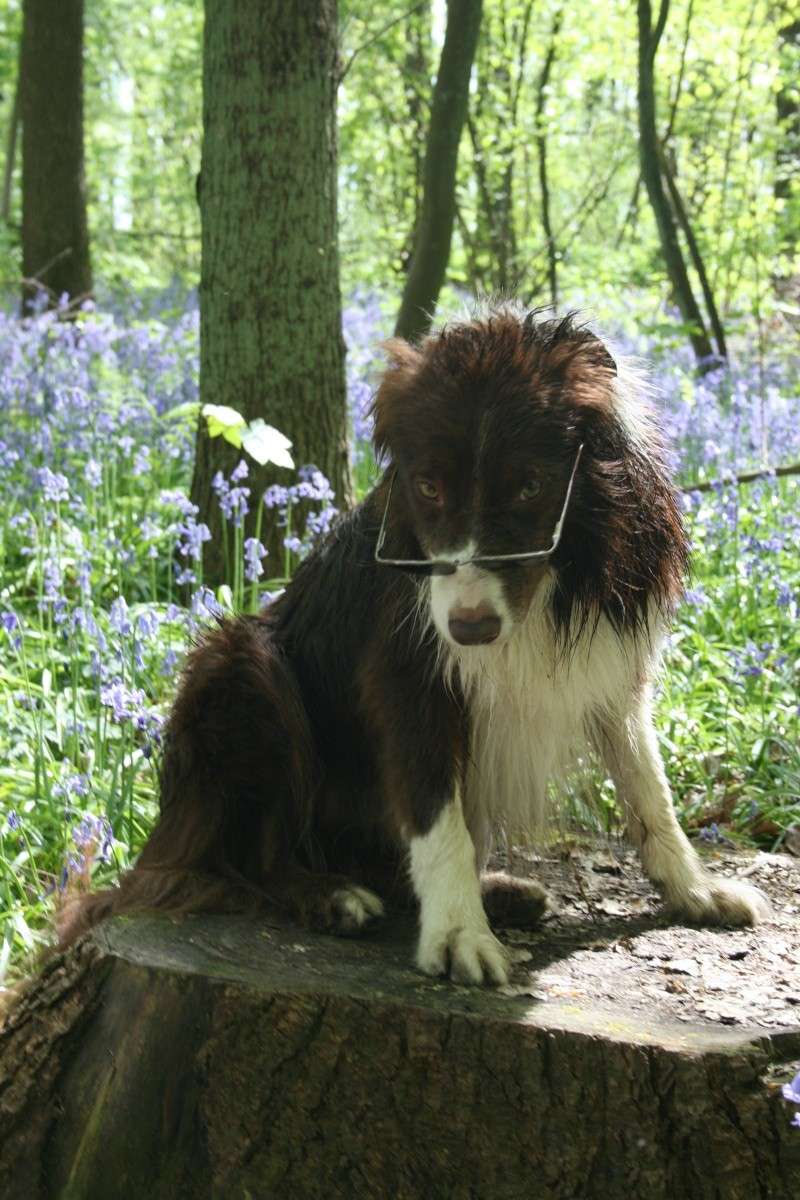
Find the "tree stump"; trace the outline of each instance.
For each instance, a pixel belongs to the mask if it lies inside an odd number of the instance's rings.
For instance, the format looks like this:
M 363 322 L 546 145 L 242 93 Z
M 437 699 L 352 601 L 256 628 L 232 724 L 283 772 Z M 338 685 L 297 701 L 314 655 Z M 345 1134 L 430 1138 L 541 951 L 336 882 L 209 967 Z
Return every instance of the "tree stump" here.
M 786 856 L 734 861 L 772 895 L 776 920 L 756 931 L 689 930 L 668 923 L 625 852 L 604 850 L 547 857 L 536 864 L 562 908 L 536 932 L 507 932 L 516 965 L 512 984 L 498 991 L 470 989 L 423 978 L 413 968 L 414 921 L 395 916 L 369 938 L 350 941 L 308 934 L 270 920 L 226 917 L 116 919 L 49 963 L 18 999 L 0 1031 L 0 1194 L 7 1200 L 173 1200 L 177 1198 L 477 1198 L 481 1200 L 707 1200 L 796 1200 L 800 1192 L 800 1135 L 778 1085 L 793 1076 L 800 1050 L 797 914 L 800 868 Z

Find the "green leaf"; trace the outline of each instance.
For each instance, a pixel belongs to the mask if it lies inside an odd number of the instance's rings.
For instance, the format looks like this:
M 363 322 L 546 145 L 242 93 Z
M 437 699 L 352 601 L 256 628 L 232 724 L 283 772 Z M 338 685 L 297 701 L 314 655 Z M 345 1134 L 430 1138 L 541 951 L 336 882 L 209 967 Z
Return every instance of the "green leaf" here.
M 246 424 L 244 417 L 235 410 L 227 406 L 206 404 L 202 409 L 202 415 L 206 418 L 208 434 L 212 438 L 221 435 L 234 446 L 238 447 L 242 446 L 242 432 Z

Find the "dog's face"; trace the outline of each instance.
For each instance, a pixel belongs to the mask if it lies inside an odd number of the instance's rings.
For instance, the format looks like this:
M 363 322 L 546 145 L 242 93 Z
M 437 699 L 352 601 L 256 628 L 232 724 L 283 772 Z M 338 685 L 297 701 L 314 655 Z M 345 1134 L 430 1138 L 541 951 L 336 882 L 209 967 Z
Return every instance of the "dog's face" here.
M 614 363 L 597 338 L 569 323 L 525 321 L 506 311 L 483 320 L 450 327 L 414 348 L 396 340 L 387 345 L 391 361 L 376 398 L 376 444 L 390 455 L 397 474 L 389 519 L 385 554 L 416 544 L 421 557 L 462 563 L 454 573 L 432 576 L 430 596 L 433 621 L 443 640 L 461 646 L 501 644 L 526 615 L 537 589 L 554 566 L 550 557 L 510 563 L 472 564 L 464 560 L 550 550 L 588 419 L 611 406 Z M 579 502 L 581 476 L 577 475 L 573 503 Z M 566 541 L 571 516 L 568 510 L 564 536 Z

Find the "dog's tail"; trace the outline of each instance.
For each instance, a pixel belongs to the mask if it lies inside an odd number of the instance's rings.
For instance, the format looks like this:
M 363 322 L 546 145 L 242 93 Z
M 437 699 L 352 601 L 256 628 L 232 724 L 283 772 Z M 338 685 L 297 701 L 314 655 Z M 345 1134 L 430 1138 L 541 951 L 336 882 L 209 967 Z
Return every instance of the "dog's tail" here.
M 190 653 L 165 734 L 160 817 L 135 866 L 124 874 L 116 887 L 70 899 L 58 917 L 59 944 L 63 948 L 83 932 L 109 915 L 151 909 L 180 911 L 239 910 L 265 901 L 264 882 L 270 871 L 291 855 L 310 827 L 316 759 L 308 720 L 293 671 L 262 620 L 243 617 L 222 622 Z

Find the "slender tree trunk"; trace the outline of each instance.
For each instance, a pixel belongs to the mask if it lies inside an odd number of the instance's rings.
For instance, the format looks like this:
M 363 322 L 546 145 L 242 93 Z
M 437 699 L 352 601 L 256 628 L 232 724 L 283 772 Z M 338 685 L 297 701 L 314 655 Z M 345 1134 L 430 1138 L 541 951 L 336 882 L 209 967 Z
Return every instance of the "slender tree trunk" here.
M 405 270 L 410 266 L 418 235 L 424 192 L 424 168 L 426 133 L 429 119 L 428 104 L 430 96 L 430 78 L 429 59 L 432 15 L 429 3 L 424 3 L 409 13 L 406 23 L 407 39 L 407 48 L 403 66 L 403 77 L 408 116 L 409 142 L 413 181 L 413 219 L 401 258 Z
M 6 145 L 6 153 L 3 176 L 2 195 L 0 202 L 0 219 L 7 224 L 10 220 L 13 177 L 15 164 L 18 133 L 20 121 L 20 78 L 18 73 L 10 117 Z
M 23 202 L 22 239 L 23 273 L 23 313 L 40 290 L 33 281 L 45 289 L 54 305 L 64 293 L 75 299 L 90 294 L 92 287 L 84 170 L 83 118 L 83 0 L 24 0 L 20 79 L 22 123 L 22 180 Z
M 779 127 L 779 136 L 776 164 L 775 195 L 784 205 L 779 217 L 780 248 L 790 256 L 798 251 L 798 226 L 800 222 L 800 104 L 797 81 L 800 76 L 800 18 L 787 24 L 779 30 L 781 72 L 779 89 L 776 94 L 776 104 Z
M 295 464 L 314 463 L 330 479 L 340 506 L 351 500 L 337 232 L 336 158 L 337 0 L 262 0 L 258 3 L 205 0 L 203 142 L 200 198 L 202 230 L 201 313 L 201 402 L 232 406 L 249 421 L 260 417 L 292 439 Z M 219 438 L 209 440 L 201 417 L 191 496 L 213 537 L 205 547 L 204 578 L 217 583 L 223 576 L 222 517 L 210 483 L 218 470 L 228 475 L 241 454 Z M 280 468 L 259 468 L 250 462 L 251 509 L 246 528 L 252 534 L 263 489 L 272 482 L 291 483 L 293 477 Z M 280 573 L 280 531 L 266 525 L 261 538 L 270 548 L 267 573 Z
M 547 163 L 547 139 L 545 111 L 547 99 L 547 90 L 552 69 L 557 53 L 557 41 L 561 26 L 563 13 L 559 8 L 553 19 L 550 41 L 539 79 L 536 104 L 536 140 L 538 157 L 543 229 L 546 243 L 548 267 L 548 280 L 551 303 L 555 309 L 558 302 L 557 266 L 557 248 L 552 228 Z
M 456 207 L 455 188 L 459 142 L 467 113 L 469 80 L 478 40 L 483 0 L 448 0 L 446 33 L 433 97 L 424 168 L 424 192 L 418 235 L 396 325 L 396 334 L 412 340 L 418 338 L 427 330 L 447 269 Z
M 663 177 L 666 183 L 675 217 L 684 235 L 694 268 L 700 282 L 706 309 L 717 346 L 717 351 L 720 357 L 727 358 L 727 350 L 725 334 L 711 285 L 694 231 L 672 170 L 665 154 L 660 151 L 660 163 Z
M 654 61 L 658 45 L 667 17 L 669 0 L 662 0 L 656 27 L 652 26 L 651 0 L 638 0 L 638 102 L 641 170 L 656 220 L 666 270 L 682 317 L 690 331 L 689 336 L 696 358 L 702 360 L 712 358 L 713 351 L 701 312 L 694 295 L 678 237 L 678 232 L 662 180 L 659 158 L 659 147 L 656 123 L 656 105 L 654 79 Z

